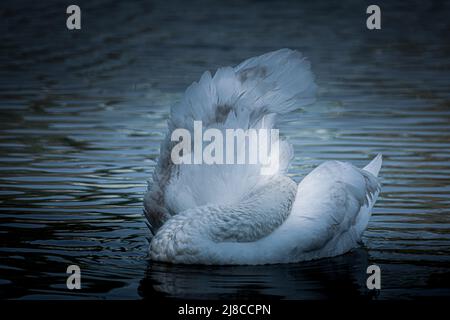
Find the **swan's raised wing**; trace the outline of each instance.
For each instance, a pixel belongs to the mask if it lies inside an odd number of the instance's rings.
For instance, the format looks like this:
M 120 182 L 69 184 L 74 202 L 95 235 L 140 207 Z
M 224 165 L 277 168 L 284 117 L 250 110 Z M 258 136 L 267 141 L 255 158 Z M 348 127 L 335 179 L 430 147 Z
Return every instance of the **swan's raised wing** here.
M 192 207 L 224 200 L 228 203 L 241 197 L 255 185 L 260 176 L 258 168 L 249 166 L 239 167 L 198 165 L 194 168 L 175 165 L 171 162 L 170 153 L 175 143 L 170 141 L 172 131 L 181 128 L 189 130 L 193 136 L 194 121 L 202 121 L 203 129 L 216 128 L 220 130 L 228 129 L 273 128 L 276 114 L 284 114 L 302 106 L 312 103 L 315 99 L 316 87 L 309 63 L 298 51 L 282 49 L 249 59 L 234 67 L 219 68 L 213 76 L 210 72 L 205 72 L 199 81 L 189 86 L 180 102 L 172 107 L 168 125 L 168 132 L 161 145 L 160 156 L 144 201 L 146 215 L 153 231 L 157 230 L 162 224 L 174 214 Z M 280 145 L 282 155 L 290 155 L 289 144 Z M 290 158 L 280 160 L 280 172 L 287 168 Z M 168 189 L 171 184 L 172 199 L 167 200 Z

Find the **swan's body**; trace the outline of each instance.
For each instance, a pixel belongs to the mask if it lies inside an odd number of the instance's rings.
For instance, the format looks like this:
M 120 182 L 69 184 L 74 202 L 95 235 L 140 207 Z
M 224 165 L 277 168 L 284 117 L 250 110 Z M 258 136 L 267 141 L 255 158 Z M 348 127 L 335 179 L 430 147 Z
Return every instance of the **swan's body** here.
M 356 246 L 368 224 L 372 208 L 380 190 L 377 176 L 381 166 L 381 154 L 362 170 L 350 164 L 336 161 L 325 162 L 305 177 L 298 186 L 288 177 L 284 175 L 292 155 L 291 146 L 285 141 L 280 142 L 280 169 L 271 175 L 260 175 L 259 165 L 174 165 L 170 158 L 171 147 L 170 134 L 175 128 L 184 128 L 193 131 L 193 120 L 202 120 L 205 127 L 222 129 L 229 128 L 273 128 L 277 114 L 283 114 L 314 101 L 316 87 L 307 61 L 296 51 L 284 49 L 244 61 L 236 67 L 219 69 L 213 77 L 207 71 L 200 80 L 188 88 L 182 101 L 172 108 L 169 123 L 169 132 L 161 147 L 161 155 L 150 186 L 144 200 L 145 212 L 154 235 L 149 249 L 153 260 L 175 263 L 206 264 L 260 264 L 296 262 L 343 254 Z

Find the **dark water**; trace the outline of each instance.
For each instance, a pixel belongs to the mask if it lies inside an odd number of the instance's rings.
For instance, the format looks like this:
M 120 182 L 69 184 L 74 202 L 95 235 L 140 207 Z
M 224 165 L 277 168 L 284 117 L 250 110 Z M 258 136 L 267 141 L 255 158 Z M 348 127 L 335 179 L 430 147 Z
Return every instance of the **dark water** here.
M 69 32 L 65 26 L 66 1 L 2 1 L 0 8 L 0 296 L 13 299 L 80 298 L 151 298 L 165 296 L 199 298 L 296 298 L 303 299 L 355 297 L 366 299 L 381 299 L 450 296 L 450 41 L 450 5 L 437 2 L 410 1 L 402 3 L 376 1 L 382 7 L 382 31 L 368 31 L 365 27 L 365 9 L 369 3 L 362 1 L 347 1 L 340 3 L 225 1 L 221 2 L 121 1 L 76 1 L 82 8 L 82 31 Z M 292 115 L 280 128 L 294 145 L 296 157 L 290 172 L 297 182 L 318 164 L 329 159 L 347 160 L 361 167 L 380 151 L 386 158 L 381 173 L 383 188 L 361 248 L 341 257 L 293 265 L 248 267 L 190 267 L 153 264 L 147 257 L 149 234 L 142 212 L 142 197 L 156 161 L 170 105 L 179 98 L 185 87 L 198 78 L 204 70 L 235 64 L 246 58 L 283 47 L 298 49 L 310 58 L 320 89 L 318 103 Z M 378 264 L 382 270 L 382 288 L 376 296 L 365 288 L 366 269 L 369 264 Z M 69 264 L 78 264 L 82 271 L 82 291 L 66 290 L 66 269 Z

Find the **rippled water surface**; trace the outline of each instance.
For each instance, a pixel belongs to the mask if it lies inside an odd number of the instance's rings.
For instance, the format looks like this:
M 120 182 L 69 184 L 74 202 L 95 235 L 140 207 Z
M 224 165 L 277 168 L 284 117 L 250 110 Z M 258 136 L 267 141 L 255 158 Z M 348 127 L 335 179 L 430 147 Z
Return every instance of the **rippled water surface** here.
M 378 1 L 382 9 L 382 31 L 368 31 L 365 26 L 367 2 L 354 1 L 335 4 L 288 1 L 274 3 L 246 1 L 201 2 L 137 1 L 132 3 L 100 0 L 79 3 L 82 9 L 82 31 L 69 32 L 65 27 L 65 6 L 60 2 L 44 1 L 0 3 L 0 297 L 18 299 L 69 298 L 150 298 L 162 296 L 200 298 L 295 298 L 306 299 L 344 297 L 380 299 L 443 296 L 450 295 L 450 79 L 449 4 L 415 2 L 400 4 Z M 341 257 L 292 265 L 247 267 L 185 267 L 151 263 L 147 255 L 149 234 L 142 212 L 142 197 L 156 161 L 170 105 L 179 99 L 185 87 L 198 78 L 204 70 L 214 70 L 221 65 L 235 65 L 245 58 L 287 46 L 302 51 L 311 61 L 320 89 L 318 102 L 293 114 L 281 124 L 281 131 L 294 145 L 296 155 L 290 174 L 297 181 L 323 161 L 337 158 L 363 167 L 376 153 L 383 153 L 385 161 L 381 173 L 383 188 L 361 248 Z M 365 289 L 366 267 L 375 263 L 382 268 L 382 290 L 375 295 Z M 82 272 L 82 291 L 67 291 L 65 270 L 70 263 L 80 265 Z

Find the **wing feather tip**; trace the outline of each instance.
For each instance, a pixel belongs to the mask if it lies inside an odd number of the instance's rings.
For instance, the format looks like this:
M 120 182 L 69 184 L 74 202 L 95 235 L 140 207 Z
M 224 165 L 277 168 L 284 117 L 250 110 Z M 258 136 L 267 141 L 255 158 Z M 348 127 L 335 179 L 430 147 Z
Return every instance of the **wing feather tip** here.
M 363 170 L 367 171 L 374 175 L 376 177 L 377 177 L 382 165 L 382 155 L 380 152 L 370 163 L 363 168 Z

